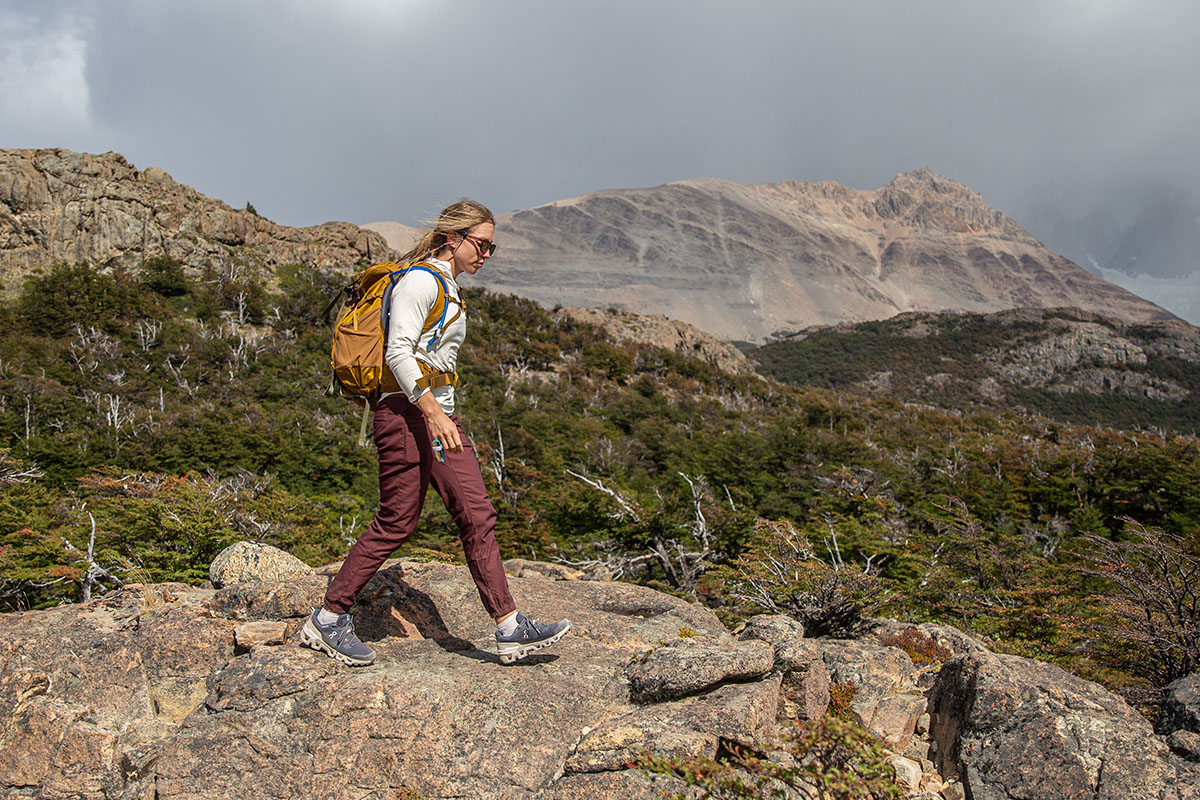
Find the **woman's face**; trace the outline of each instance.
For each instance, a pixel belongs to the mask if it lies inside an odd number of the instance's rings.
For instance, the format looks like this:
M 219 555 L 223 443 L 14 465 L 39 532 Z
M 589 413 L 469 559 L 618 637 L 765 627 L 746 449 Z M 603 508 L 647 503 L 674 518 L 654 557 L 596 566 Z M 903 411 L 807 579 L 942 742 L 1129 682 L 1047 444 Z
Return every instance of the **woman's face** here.
M 489 221 L 474 226 L 459 240 L 451 239 L 451 256 L 452 276 L 457 277 L 460 273 L 474 274 L 483 264 L 490 254 L 494 233 L 494 224 Z

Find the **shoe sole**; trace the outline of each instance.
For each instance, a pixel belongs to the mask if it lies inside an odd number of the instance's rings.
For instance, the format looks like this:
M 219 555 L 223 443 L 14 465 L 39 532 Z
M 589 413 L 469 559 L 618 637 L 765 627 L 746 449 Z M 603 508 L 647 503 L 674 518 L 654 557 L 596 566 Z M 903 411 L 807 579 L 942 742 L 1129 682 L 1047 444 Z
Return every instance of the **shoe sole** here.
M 302 628 L 299 640 L 301 645 L 322 652 L 339 661 L 350 666 L 367 666 L 375 662 L 374 655 L 369 659 L 357 659 L 340 652 L 324 641 L 320 634 L 313 625 L 310 618 Z
M 535 643 L 526 644 L 506 643 L 498 643 L 498 656 L 501 664 L 511 664 L 524 658 L 536 651 L 552 645 L 564 637 L 572 629 L 569 621 L 567 625 L 562 631 L 549 638 Z M 505 644 L 512 646 L 511 650 L 503 650 Z

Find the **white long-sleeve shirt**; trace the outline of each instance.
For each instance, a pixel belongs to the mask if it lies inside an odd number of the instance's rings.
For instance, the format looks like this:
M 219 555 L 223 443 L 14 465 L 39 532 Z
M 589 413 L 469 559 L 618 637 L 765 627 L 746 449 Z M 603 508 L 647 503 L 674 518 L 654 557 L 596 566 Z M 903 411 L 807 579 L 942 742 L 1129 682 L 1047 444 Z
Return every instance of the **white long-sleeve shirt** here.
M 415 404 L 421 395 L 430 390 L 446 414 L 453 414 L 455 406 L 455 386 L 444 386 L 429 390 L 417 388 L 417 382 L 423 375 L 416 359 L 438 371 L 455 373 L 457 353 L 466 336 L 466 319 L 465 312 L 436 332 L 437 337 L 433 347 L 428 347 L 435 330 L 422 334 L 423 326 L 438 297 L 438 283 L 436 278 L 424 270 L 412 269 L 402 277 L 392 292 L 385 361 L 408 399 Z M 438 269 L 444 280 L 449 296 L 461 303 L 461 291 L 453 277 L 450 263 L 436 259 L 430 259 L 426 262 Z M 446 320 L 453 316 L 461 307 L 448 299 Z

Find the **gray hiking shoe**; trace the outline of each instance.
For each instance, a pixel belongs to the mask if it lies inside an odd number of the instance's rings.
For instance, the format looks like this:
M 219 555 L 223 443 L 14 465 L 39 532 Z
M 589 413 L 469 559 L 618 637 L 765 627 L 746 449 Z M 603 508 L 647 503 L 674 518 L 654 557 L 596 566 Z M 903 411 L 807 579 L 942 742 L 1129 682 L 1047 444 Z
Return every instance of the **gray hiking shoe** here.
M 497 631 L 495 635 L 498 647 L 498 655 L 501 663 L 510 664 L 527 656 L 533 652 L 557 642 L 572 628 L 569 620 L 562 620 L 556 623 L 541 623 L 517 611 L 517 626 L 512 636 L 505 637 Z
M 300 635 L 300 644 L 324 652 L 333 658 L 351 666 L 364 666 L 373 663 L 376 658 L 376 653 L 359 639 L 353 629 L 353 621 L 350 614 L 340 614 L 336 621 L 328 625 L 322 625 L 318 620 L 319 609 L 315 609 L 302 628 Z

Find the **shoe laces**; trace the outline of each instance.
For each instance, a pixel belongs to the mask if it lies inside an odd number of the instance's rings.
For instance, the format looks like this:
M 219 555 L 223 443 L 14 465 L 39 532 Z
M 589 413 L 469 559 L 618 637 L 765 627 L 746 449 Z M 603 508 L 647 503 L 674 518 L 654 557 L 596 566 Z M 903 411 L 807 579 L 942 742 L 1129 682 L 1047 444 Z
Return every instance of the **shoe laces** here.
M 539 637 L 545 634 L 548 629 L 547 625 L 529 617 L 524 617 L 524 624 L 529 635 L 535 637 Z
M 336 630 L 335 635 L 337 638 L 339 645 L 343 645 L 347 644 L 353 646 L 363 644 L 354 631 L 353 618 L 347 620 L 345 626 L 339 626 Z

